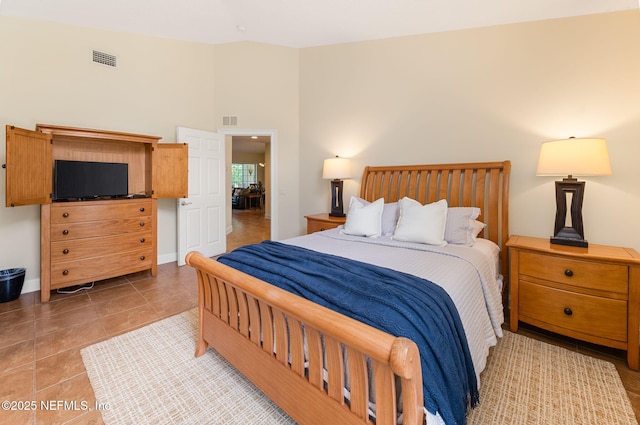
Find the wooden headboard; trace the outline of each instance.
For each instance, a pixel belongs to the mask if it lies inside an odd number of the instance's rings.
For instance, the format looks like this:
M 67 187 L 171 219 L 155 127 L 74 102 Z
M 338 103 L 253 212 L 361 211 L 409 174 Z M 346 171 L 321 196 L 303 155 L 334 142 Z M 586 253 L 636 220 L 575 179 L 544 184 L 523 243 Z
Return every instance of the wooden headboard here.
M 500 248 L 501 271 L 506 280 L 508 273 L 507 251 L 505 245 L 509 235 L 508 230 L 510 161 L 497 162 L 396 166 L 368 166 L 364 169 L 361 186 L 360 197 L 369 201 L 384 198 L 386 202 L 394 202 L 406 196 L 425 204 L 445 199 L 450 207 L 480 207 L 481 215 L 477 218 L 487 225 L 481 236 L 495 242 Z

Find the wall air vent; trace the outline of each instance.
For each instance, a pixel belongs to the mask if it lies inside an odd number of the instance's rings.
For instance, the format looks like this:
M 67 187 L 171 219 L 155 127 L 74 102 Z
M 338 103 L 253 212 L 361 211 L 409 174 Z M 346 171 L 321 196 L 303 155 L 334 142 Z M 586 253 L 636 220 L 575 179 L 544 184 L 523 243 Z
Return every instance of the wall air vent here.
M 109 54 L 101 51 L 93 50 L 92 57 L 92 62 L 96 63 L 114 68 L 117 66 L 117 59 L 115 55 Z
M 223 125 L 226 126 L 236 126 L 237 124 L 237 116 L 223 116 Z

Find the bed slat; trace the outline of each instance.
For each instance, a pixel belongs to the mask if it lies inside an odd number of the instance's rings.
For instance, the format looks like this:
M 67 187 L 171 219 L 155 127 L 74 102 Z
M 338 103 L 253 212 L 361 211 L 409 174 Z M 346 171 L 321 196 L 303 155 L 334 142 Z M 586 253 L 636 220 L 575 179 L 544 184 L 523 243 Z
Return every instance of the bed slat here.
M 275 335 L 275 351 L 276 359 L 283 364 L 288 364 L 288 332 L 285 313 L 278 309 L 272 308 L 272 312 L 274 321 Z
M 329 396 L 333 399 L 341 403 L 344 403 L 344 397 L 343 393 L 344 383 L 344 362 L 341 343 L 333 337 L 325 335 L 325 351 L 326 359 L 327 379 L 328 383 L 327 388 Z
M 254 297 L 249 294 L 246 294 L 246 298 L 248 307 L 249 320 L 250 334 L 250 340 L 255 344 L 259 346 L 261 345 L 261 335 L 262 323 L 261 325 L 259 306 L 257 301 Z
M 292 317 L 288 317 L 287 322 L 289 326 L 289 332 L 291 363 L 291 369 L 300 376 L 304 376 L 305 372 L 304 359 L 304 349 L 303 326 L 299 321 Z
M 315 328 L 305 327 L 305 332 L 307 341 L 308 359 L 308 372 L 309 382 L 315 387 L 319 389 L 323 389 L 323 368 L 322 341 L 320 333 Z
M 366 360 L 363 354 L 347 346 L 348 372 L 350 387 L 350 397 L 351 409 L 355 414 L 364 419 L 368 417 L 369 381 Z

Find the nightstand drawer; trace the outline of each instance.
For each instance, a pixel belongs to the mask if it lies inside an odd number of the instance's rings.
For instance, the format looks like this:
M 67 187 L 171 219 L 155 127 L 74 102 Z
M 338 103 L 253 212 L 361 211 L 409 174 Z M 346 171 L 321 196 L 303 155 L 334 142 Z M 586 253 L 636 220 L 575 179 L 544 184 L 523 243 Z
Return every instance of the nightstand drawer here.
M 521 319 L 526 322 L 528 318 L 554 326 L 554 331 L 559 331 L 556 327 L 612 340 L 627 342 L 627 302 L 623 300 L 618 300 L 570 292 L 535 284 L 520 280 L 519 285 L 519 312 Z
M 309 221 L 307 225 L 307 233 L 313 233 L 330 229 L 334 228 L 340 225 L 339 223 L 328 222 L 318 221 Z
M 628 266 L 576 260 L 522 251 L 519 255 L 520 268 L 519 272 L 520 276 L 525 275 L 578 287 L 628 294 Z
M 310 215 L 305 217 L 307 221 L 307 234 L 313 233 L 326 230 L 332 229 L 344 224 L 346 220 L 346 217 L 333 217 L 328 214 L 324 213 L 322 214 Z

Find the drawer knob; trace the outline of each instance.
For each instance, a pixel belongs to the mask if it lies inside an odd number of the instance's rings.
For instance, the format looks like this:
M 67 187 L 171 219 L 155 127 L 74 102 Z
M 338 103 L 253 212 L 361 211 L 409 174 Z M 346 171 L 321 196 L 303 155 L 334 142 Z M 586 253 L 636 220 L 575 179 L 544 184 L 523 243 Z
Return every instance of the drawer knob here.
M 67 212 L 65 212 L 62 214 L 63 218 L 67 218 L 69 217 L 69 213 Z
M 569 316 L 571 316 L 573 313 L 571 309 L 571 308 L 566 307 L 568 308 L 566 308 L 564 309 L 564 313 Z
M 62 274 L 65 276 L 69 274 L 69 271 L 65 269 L 66 270 L 63 270 Z
M 64 249 L 62 252 L 64 253 L 62 254 L 66 254 L 65 255 L 69 253 L 69 250 L 68 249 Z
M 569 269 L 566 269 L 564 272 L 565 276 L 569 277 L 573 276 L 573 271 Z
M 142 212 L 146 211 L 145 210 L 145 208 L 144 207 L 140 207 L 139 211 Z
M 140 256 L 140 260 L 143 261 L 145 260 L 145 256 Z
M 140 238 L 140 243 L 144 243 L 145 242 L 145 238 Z
M 140 227 L 144 227 L 145 223 L 144 222 L 140 222 L 139 226 L 140 224 Z
M 65 229 L 62 231 L 63 236 L 64 235 L 68 235 L 69 234 L 69 230 Z

